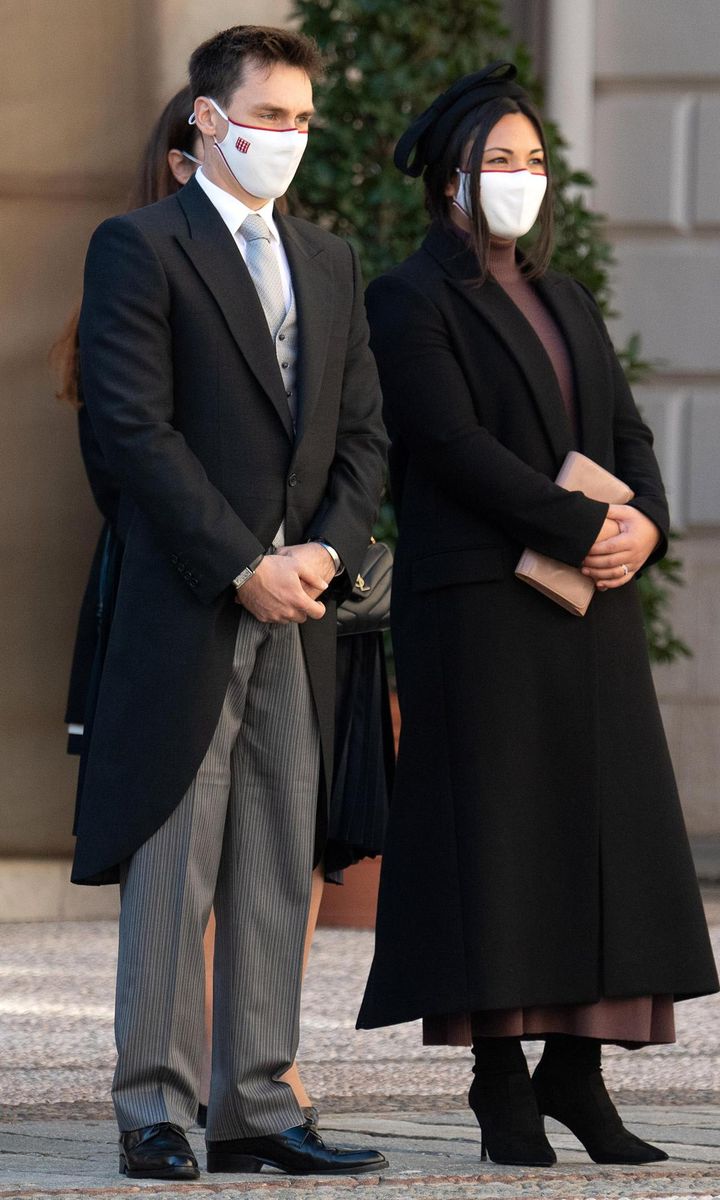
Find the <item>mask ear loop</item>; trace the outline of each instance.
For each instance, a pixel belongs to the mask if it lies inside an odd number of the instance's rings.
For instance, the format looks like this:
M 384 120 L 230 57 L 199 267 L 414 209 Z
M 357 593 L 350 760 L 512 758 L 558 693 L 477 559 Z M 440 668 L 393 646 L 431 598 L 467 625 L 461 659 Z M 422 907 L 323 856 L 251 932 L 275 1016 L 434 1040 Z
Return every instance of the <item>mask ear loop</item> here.
M 457 199 L 457 192 L 452 201 L 452 205 L 458 208 L 468 220 L 472 219 L 470 214 Z M 460 168 L 456 168 L 455 173 L 461 176 L 469 176 L 471 173 Z
M 206 97 L 215 109 L 228 123 L 228 130 L 230 127 L 230 121 L 225 113 L 215 101 L 210 97 Z M 213 136 L 213 143 L 215 147 L 219 152 L 224 162 L 228 165 L 218 143 L 217 137 Z M 188 124 L 194 127 L 197 123 L 195 112 L 193 111 L 188 118 Z M 190 155 L 185 155 L 200 166 L 204 165 L 199 160 Z
M 220 115 L 230 124 L 230 121 L 227 115 L 211 97 L 205 97 L 212 105 L 218 113 Z M 193 111 L 188 118 L 188 124 L 192 126 L 196 125 L 197 123 L 195 112 Z

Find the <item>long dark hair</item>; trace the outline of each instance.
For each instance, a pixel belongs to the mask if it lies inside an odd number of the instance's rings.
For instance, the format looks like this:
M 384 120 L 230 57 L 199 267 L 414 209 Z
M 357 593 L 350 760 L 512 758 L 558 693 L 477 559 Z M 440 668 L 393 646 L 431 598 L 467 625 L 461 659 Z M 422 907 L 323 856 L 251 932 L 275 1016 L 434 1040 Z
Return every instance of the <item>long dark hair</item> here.
M 176 93 L 166 105 L 152 129 L 142 154 L 127 205 L 128 211 L 151 204 L 177 192 L 182 185 L 175 179 L 168 163 L 168 153 L 172 148 L 193 154 L 198 136 L 197 130 L 187 122 L 194 108 L 190 88 L 186 86 Z
M 446 186 L 454 181 L 458 167 L 466 160 L 466 144 L 472 143 L 467 162 L 470 174 L 469 198 L 470 202 L 470 243 L 479 263 L 478 282 L 484 282 L 489 272 L 488 261 L 490 233 L 480 202 L 481 173 L 484 152 L 490 132 L 502 117 L 511 113 L 522 113 L 533 123 L 544 152 L 548 184 L 538 217 L 538 233 L 531 247 L 524 253 L 522 271 L 530 280 L 543 275 L 549 264 L 553 247 L 553 204 L 547 145 L 540 115 L 531 103 L 521 98 L 498 97 L 485 103 L 467 115 L 454 131 L 441 158 L 425 169 L 424 178 L 426 206 L 431 217 L 452 229 L 451 210 L 452 198 L 446 195 Z
M 193 126 L 188 125 L 188 117 L 192 111 L 191 89 L 187 86 L 176 93 L 164 108 L 151 132 L 142 154 L 127 205 L 127 211 L 153 203 L 177 192 L 182 185 L 175 179 L 169 166 L 167 157 L 169 150 L 174 149 L 192 153 L 196 144 L 197 132 Z M 78 408 L 81 403 L 78 393 L 78 326 L 80 307 L 78 303 L 71 313 L 60 335 L 51 348 L 49 358 L 58 380 L 56 397 Z

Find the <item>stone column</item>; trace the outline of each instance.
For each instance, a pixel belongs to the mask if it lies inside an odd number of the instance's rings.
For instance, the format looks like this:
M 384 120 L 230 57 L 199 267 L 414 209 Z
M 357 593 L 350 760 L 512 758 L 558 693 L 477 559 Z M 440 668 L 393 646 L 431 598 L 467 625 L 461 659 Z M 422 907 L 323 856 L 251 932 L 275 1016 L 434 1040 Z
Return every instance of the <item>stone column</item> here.
M 689 828 L 695 837 L 720 839 L 720 603 L 720 471 L 717 466 L 720 443 L 720 151 L 720 6 L 716 0 L 654 0 L 651 5 L 615 0 L 596 0 L 598 21 L 596 92 L 596 207 L 608 214 L 618 262 L 615 299 L 621 316 L 612 330 L 619 345 L 635 330 L 642 335 L 642 354 L 653 364 L 651 375 L 635 393 L 653 430 L 670 498 L 673 523 L 685 538 L 674 548 L 684 562 L 686 587 L 674 593 L 672 619 L 676 630 L 691 646 L 694 658 L 657 670 L 656 679 Z
M 236 0 L 214 0 L 200 4 L 195 0 L 154 0 L 158 54 L 156 65 L 157 98 L 162 104 L 185 82 L 187 62 L 192 50 L 204 40 L 216 32 L 240 23 L 250 24 L 281 25 L 286 23 L 290 4 L 285 0 L 245 0 L 239 5 Z
M 0 157 L 0 246 L 4 319 L 0 331 L 0 364 L 5 398 L 0 456 L 0 555 L 3 565 L 0 623 L 4 638 L 0 700 L 0 801 L 3 813 L 0 854 L 57 854 L 70 850 L 76 763 L 66 757 L 63 717 L 75 621 L 99 523 L 79 459 L 74 412 L 56 402 L 47 362 L 48 349 L 80 298 L 83 257 L 90 232 L 106 215 L 122 209 L 148 118 L 148 62 L 152 39 L 145 0 L 63 0 L 63 4 L 28 0 L 3 6 L 0 69 L 4 94 L 3 151 Z

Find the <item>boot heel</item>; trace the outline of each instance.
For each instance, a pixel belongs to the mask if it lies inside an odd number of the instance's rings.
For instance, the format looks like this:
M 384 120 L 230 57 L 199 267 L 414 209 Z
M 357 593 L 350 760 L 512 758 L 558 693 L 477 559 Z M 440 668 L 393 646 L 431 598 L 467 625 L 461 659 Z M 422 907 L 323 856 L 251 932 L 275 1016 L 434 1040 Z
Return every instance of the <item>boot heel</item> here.
M 207 1173 L 233 1172 L 242 1173 L 257 1173 L 261 1171 L 263 1164 L 262 1160 L 250 1155 L 236 1154 L 226 1152 L 208 1151 L 207 1156 Z
M 481 1134 L 481 1161 L 488 1159 L 493 1163 L 520 1166 L 552 1166 L 556 1161 L 556 1156 L 544 1133 L 543 1125 L 535 1100 L 529 1075 L 525 1066 L 525 1071 L 487 1077 L 483 1082 L 477 1073 L 469 1092 L 469 1104 L 477 1119 Z
M 119 1173 L 122 1175 L 127 1175 L 127 1164 L 125 1159 L 123 1155 L 119 1155 Z

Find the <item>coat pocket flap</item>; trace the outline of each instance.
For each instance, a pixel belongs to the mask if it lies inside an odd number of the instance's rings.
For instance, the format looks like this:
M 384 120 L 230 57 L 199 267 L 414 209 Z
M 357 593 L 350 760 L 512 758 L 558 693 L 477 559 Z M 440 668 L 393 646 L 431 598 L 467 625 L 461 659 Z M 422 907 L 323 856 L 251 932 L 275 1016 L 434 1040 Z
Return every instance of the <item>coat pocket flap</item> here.
M 425 557 L 412 563 L 412 591 L 425 591 L 460 584 L 496 580 L 502 578 L 505 573 L 502 550 L 496 546 L 483 548 L 447 551 Z

